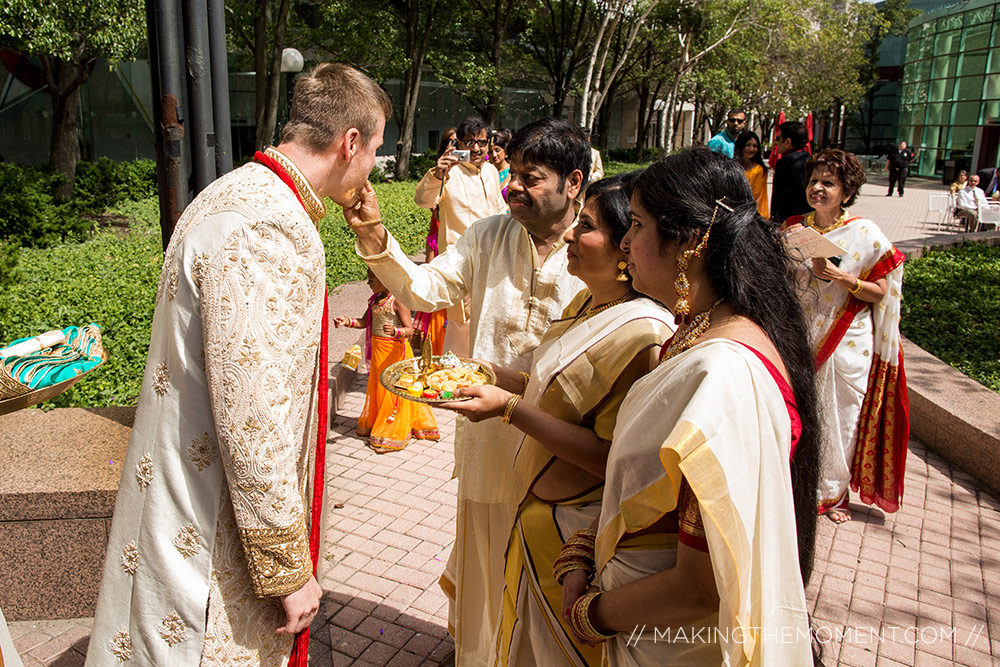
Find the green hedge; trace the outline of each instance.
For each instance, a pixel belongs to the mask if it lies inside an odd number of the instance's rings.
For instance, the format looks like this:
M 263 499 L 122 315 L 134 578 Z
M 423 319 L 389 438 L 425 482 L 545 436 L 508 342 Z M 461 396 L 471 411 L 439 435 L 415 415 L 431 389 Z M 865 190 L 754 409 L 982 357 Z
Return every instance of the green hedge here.
M 110 361 L 70 390 L 42 407 L 132 405 L 139 392 L 148 346 L 155 297 L 162 261 L 157 199 L 149 198 L 136 202 L 126 202 L 107 212 L 130 220 L 128 231 L 99 230 L 87 242 L 21 250 L 16 280 L 8 277 L 10 266 L 4 246 L 0 244 L 0 281 L 8 276 L 0 291 L 0 345 L 17 338 L 71 325 L 100 324 Z M 409 254 L 423 249 L 430 213 L 414 206 L 415 182 L 380 184 L 375 186 L 387 225 Z M 330 290 L 347 282 L 365 279 L 365 266 L 353 252 L 353 235 L 347 228 L 339 208 L 328 201 L 328 213 L 319 226 L 326 250 L 328 286 Z
M 910 340 L 948 364 L 996 392 L 1000 392 L 1000 247 L 971 243 L 928 252 L 920 258 L 905 264 L 901 330 Z

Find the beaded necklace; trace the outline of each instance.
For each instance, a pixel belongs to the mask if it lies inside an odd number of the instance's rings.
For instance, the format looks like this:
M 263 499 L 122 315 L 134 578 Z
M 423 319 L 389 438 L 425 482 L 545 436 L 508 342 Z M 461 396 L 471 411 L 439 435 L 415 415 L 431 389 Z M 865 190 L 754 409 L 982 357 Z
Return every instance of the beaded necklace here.
M 669 343 L 660 356 L 660 363 L 677 355 L 693 346 L 697 340 L 709 329 L 711 316 L 715 309 L 725 298 L 720 298 L 706 311 L 694 316 L 686 328 L 672 337 Z
M 838 218 L 831 226 L 823 228 L 820 227 L 815 224 L 815 212 L 810 212 L 804 219 L 805 226 L 807 226 L 822 234 L 826 233 L 843 226 L 848 222 L 849 217 L 849 213 L 847 209 L 842 209 L 841 215 Z

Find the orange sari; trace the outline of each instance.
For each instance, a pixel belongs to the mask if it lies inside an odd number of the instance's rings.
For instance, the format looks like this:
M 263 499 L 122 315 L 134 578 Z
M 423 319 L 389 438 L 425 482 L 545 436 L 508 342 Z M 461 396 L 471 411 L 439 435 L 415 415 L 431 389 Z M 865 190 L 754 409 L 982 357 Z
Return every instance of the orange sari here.
M 370 339 L 371 359 L 365 404 L 358 421 L 356 430 L 359 436 L 368 436 L 371 447 L 379 451 L 397 451 L 407 447 L 412 436 L 418 439 L 438 440 L 440 436 L 435 418 L 427 405 L 407 400 L 390 393 L 381 386 L 379 379 L 382 370 L 392 363 L 413 357 L 409 343 L 404 340 L 372 335 Z

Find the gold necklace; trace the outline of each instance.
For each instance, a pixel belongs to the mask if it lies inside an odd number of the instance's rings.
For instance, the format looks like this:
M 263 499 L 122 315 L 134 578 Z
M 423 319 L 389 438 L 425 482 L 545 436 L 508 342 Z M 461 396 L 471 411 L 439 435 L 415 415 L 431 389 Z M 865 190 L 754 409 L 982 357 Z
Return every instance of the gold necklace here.
M 304 207 L 311 220 L 315 223 L 322 219 L 326 213 L 326 206 L 322 199 L 316 194 L 314 190 L 292 161 L 272 146 L 265 149 L 265 154 L 281 165 L 293 182 L 300 197 Z
M 804 221 L 807 226 L 822 234 L 824 234 L 845 225 L 849 216 L 847 209 L 842 209 L 839 217 L 831 226 L 824 228 L 818 227 L 815 223 L 815 211 L 809 213 L 806 217 Z
M 693 346 L 697 340 L 709 329 L 711 317 L 715 309 L 725 298 L 720 298 L 706 311 L 693 317 L 687 327 L 672 338 L 670 343 L 660 358 L 660 363 L 677 355 Z
M 631 299 L 635 296 L 635 292 L 631 291 L 629 293 L 619 298 L 599 306 L 595 307 L 591 305 L 586 311 L 583 311 L 582 316 L 579 317 L 580 321 L 585 320 L 601 312 L 617 305 L 619 305 Z

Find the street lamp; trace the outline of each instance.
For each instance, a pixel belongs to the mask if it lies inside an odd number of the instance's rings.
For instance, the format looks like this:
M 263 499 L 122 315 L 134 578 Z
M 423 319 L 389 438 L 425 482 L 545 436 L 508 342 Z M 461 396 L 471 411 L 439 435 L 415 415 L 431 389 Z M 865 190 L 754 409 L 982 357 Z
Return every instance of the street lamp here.
M 293 92 L 293 83 L 295 74 L 301 72 L 304 66 L 304 59 L 300 51 L 292 47 L 288 47 L 283 49 L 281 57 L 280 68 L 280 72 L 285 75 L 286 99 L 286 107 L 284 113 L 284 118 L 286 123 L 289 116 Z

